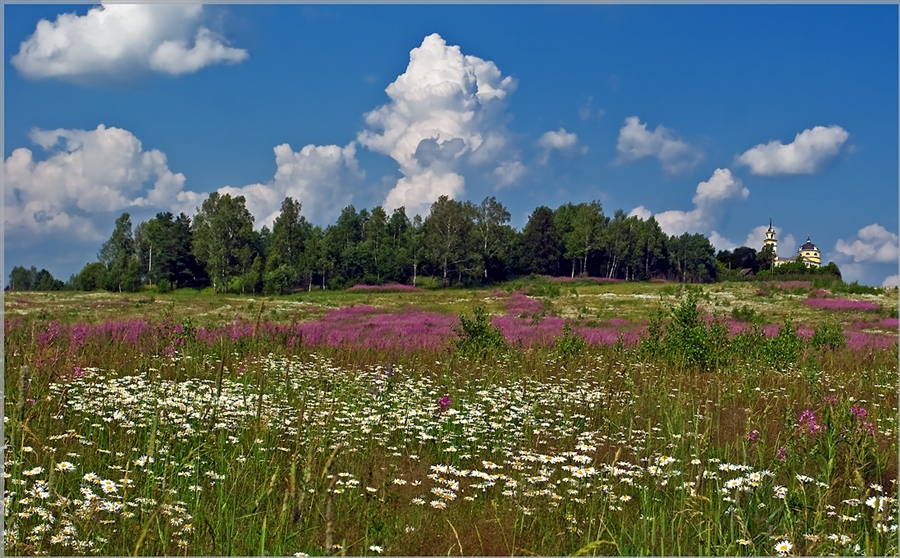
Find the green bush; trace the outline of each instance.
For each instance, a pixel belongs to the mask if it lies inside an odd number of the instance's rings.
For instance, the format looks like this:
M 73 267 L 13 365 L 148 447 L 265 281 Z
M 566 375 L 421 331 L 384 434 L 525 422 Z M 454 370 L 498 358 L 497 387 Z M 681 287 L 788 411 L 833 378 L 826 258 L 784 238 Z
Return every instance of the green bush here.
M 833 350 L 846 347 L 846 339 L 840 326 L 832 324 L 823 323 L 816 326 L 813 335 L 809 341 L 809 345 L 815 349 L 827 348 Z
M 646 356 L 658 357 L 675 366 L 708 370 L 717 367 L 721 362 L 728 344 L 726 328 L 720 323 L 715 321 L 707 325 L 702 318 L 697 307 L 697 291 L 687 289 L 682 296 L 680 304 L 668 313 L 669 320 L 664 326 L 663 321 L 666 316 L 661 310 L 651 316 L 647 335 L 641 342 L 640 350 Z
M 530 282 L 530 286 L 527 292 L 528 296 L 541 296 L 550 298 L 554 298 L 560 296 L 561 290 L 559 285 L 551 282 L 544 278 L 536 275 Z
M 508 345 L 500 329 L 492 325 L 484 307 L 476 306 L 474 310 L 474 317 L 471 319 L 464 315 L 459 316 L 459 326 L 453 328 L 458 337 L 454 342 L 454 346 L 460 355 L 471 358 L 479 358 L 491 353 L 507 350 Z
M 884 291 L 882 287 L 869 286 L 865 285 L 860 285 L 856 280 L 848 284 L 841 281 L 836 281 L 832 286 L 832 291 L 836 293 L 855 294 L 867 294 L 876 295 L 883 294 Z
M 556 339 L 554 345 L 554 353 L 557 357 L 564 358 L 571 358 L 580 355 L 585 351 L 587 344 L 585 340 L 578 336 L 571 334 L 571 328 L 569 324 L 564 324 L 563 329 L 563 336 Z
M 739 308 L 733 308 L 731 314 L 734 319 L 740 322 L 757 324 L 764 322 L 764 316 L 749 306 L 742 306 Z
M 790 318 L 784 321 L 777 335 L 771 338 L 766 338 L 765 353 L 765 360 L 771 365 L 777 368 L 784 368 L 790 365 L 795 364 L 799 361 L 804 342 L 803 338 L 798 336 Z

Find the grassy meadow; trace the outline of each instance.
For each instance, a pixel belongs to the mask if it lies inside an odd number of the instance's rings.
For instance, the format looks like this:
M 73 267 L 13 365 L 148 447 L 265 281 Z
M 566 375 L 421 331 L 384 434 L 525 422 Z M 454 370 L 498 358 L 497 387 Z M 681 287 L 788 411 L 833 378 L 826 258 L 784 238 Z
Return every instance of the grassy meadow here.
M 7 555 L 898 555 L 898 290 L 816 288 L 806 281 L 701 285 L 530 278 L 481 289 L 394 288 L 304 292 L 282 297 L 212 295 L 189 290 L 170 293 L 5 292 L 4 513 Z

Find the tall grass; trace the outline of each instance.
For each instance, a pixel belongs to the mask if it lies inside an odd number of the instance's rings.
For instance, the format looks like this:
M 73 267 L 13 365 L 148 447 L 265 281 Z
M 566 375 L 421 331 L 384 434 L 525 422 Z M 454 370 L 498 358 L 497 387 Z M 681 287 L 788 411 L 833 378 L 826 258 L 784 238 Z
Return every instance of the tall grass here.
M 639 341 L 589 344 L 565 322 L 554 342 L 528 345 L 504 342 L 483 310 L 458 320 L 456 337 L 417 349 L 403 345 L 317 342 L 299 323 L 267 324 L 263 307 L 252 317 L 205 329 L 170 316 L 87 325 L 28 317 L 6 322 L 5 550 L 10 554 L 288 555 L 293 554 L 688 554 L 897 554 L 897 347 L 854 347 L 839 328 L 824 320 L 805 338 L 787 321 L 769 336 L 759 326 L 733 334 L 722 322 L 706 320 L 696 297 L 687 292 L 674 306 L 660 308 Z M 373 327 L 371 311 L 357 306 L 331 317 Z

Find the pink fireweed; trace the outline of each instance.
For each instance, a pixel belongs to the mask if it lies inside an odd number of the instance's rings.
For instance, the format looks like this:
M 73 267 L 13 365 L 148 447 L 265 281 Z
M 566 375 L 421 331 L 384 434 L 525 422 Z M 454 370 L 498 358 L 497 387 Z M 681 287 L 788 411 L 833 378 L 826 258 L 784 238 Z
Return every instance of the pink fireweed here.
M 879 351 L 896 347 L 898 340 L 896 335 L 850 331 L 845 334 L 847 338 L 847 347 L 856 350 L 870 350 Z
M 521 316 L 526 315 L 530 316 L 541 312 L 543 308 L 541 301 L 531 298 L 520 292 L 513 292 L 507 300 L 507 314 L 511 316 Z
M 854 406 L 850 410 L 855 422 L 855 428 L 856 432 L 867 434 L 871 436 L 875 436 L 875 429 L 872 423 L 864 420 L 868 415 L 866 408 Z
M 590 345 L 613 345 L 620 341 L 627 346 L 632 346 L 638 343 L 641 339 L 643 330 L 639 331 L 623 331 L 618 329 L 585 327 L 576 329 L 576 333 Z
M 782 446 L 778 448 L 776 456 L 778 460 L 783 462 L 786 460 L 787 454 L 786 448 Z
M 808 430 L 809 434 L 814 435 L 825 429 L 824 425 L 817 424 L 815 415 L 812 410 L 807 409 L 802 412 L 798 421 L 798 426 L 804 427 Z
M 494 316 L 491 324 L 499 328 L 508 342 L 518 346 L 527 347 L 551 345 L 557 337 L 562 335 L 564 319 L 554 317 L 546 317 L 535 321 L 530 318 L 521 318 L 506 316 Z
M 866 311 L 877 310 L 881 307 L 877 303 L 861 300 L 814 298 L 806 298 L 803 303 L 813 308 L 823 309 L 837 311 Z

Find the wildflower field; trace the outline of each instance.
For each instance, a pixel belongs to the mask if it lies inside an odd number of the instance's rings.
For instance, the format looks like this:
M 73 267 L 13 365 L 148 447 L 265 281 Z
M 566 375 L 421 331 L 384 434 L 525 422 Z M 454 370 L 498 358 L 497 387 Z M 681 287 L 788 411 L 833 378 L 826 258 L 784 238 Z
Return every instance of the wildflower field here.
M 481 289 L 361 288 L 278 297 L 212 296 L 200 293 L 6 293 L 4 304 L 4 547 L 9 555 L 831 555 L 898 555 L 898 407 L 897 290 L 851 295 L 799 283 L 689 285 L 532 279 Z

